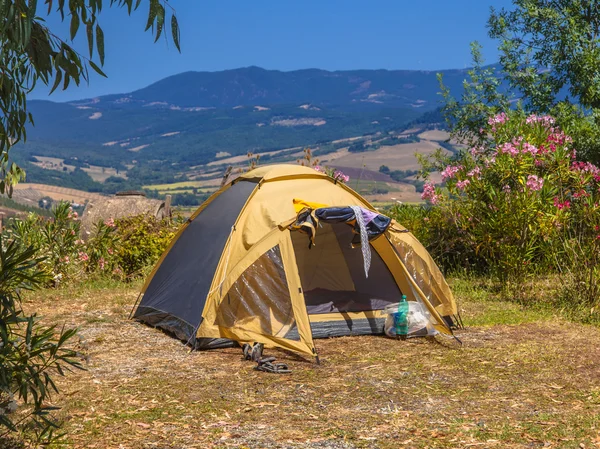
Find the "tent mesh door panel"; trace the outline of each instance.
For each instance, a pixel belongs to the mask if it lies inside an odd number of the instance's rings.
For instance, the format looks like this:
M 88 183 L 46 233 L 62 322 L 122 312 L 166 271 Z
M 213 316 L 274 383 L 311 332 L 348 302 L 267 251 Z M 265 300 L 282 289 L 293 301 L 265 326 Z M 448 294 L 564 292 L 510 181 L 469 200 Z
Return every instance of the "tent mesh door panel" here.
M 361 247 L 352 248 L 351 243 L 353 236 L 352 228 L 345 223 L 338 224 L 320 224 L 315 241 L 315 246 L 308 250 L 308 236 L 299 232 L 292 232 L 292 238 L 308 313 L 315 314 L 338 312 L 355 312 L 384 309 L 387 305 L 398 302 L 402 294 L 386 264 L 373 248 L 369 276 L 365 277 Z
M 279 246 L 275 246 L 257 259 L 255 263 L 246 269 L 231 287 L 218 306 L 216 319 L 214 324 L 223 328 L 242 331 L 247 330 L 258 334 L 290 339 L 299 340 L 298 334 L 295 330 L 296 325 L 287 280 L 285 275 L 281 253 Z

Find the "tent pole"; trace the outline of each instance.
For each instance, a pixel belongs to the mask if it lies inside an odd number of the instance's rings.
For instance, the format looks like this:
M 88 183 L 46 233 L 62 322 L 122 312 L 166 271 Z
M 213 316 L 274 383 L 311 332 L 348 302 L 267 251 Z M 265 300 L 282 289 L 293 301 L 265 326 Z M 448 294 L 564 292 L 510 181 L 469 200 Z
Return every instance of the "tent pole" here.
M 137 297 L 133 307 L 132 308 L 129 315 L 128 319 L 131 319 L 133 315 L 134 311 L 138 305 L 141 297 L 142 296 L 142 292 L 140 292 Z

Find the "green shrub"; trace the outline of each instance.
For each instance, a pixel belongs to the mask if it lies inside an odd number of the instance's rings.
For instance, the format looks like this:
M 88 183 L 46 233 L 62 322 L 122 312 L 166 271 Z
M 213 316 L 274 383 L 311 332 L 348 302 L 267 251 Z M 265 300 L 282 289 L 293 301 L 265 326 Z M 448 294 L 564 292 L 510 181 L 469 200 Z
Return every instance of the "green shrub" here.
M 480 131 L 491 138 L 490 146 L 473 148 L 449 165 L 439 164 L 445 189 L 440 189 L 429 183 L 425 184 L 422 198 L 431 203 L 432 209 L 428 217 L 435 234 L 428 244 L 442 261 L 493 273 L 512 292 L 518 294 L 519 285 L 526 276 L 539 272 L 555 271 L 563 274 L 570 273 L 571 280 L 561 278 L 570 285 L 580 283 L 574 289 L 581 293 L 582 282 L 590 286 L 583 296 L 594 297 L 593 285 L 598 283 L 597 253 L 600 236 L 600 169 L 590 163 L 576 162 L 570 138 L 554 125 L 554 119 L 548 116 L 526 116 L 519 112 L 500 113 L 489 119 L 488 126 Z
M 52 217 L 46 218 L 31 212 L 25 219 L 12 218 L 4 233 L 7 239 L 14 240 L 24 247 L 31 247 L 35 248 L 38 256 L 44 258 L 39 264 L 39 269 L 43 271 L 49 276 L 50 282 L 57 284 L 75 275 L 80 270 L 78 266 L 72 263 L 77 256 L 77 249 L 81 241 L 79 240 L 80 226 L 77 213 L 73 211 L 69 204 L 65 202 L 59 202 L 52 211 Z
M 52 392 L 58 392 L 55 380 L 56 375 L 62 375 L 71 368 L 81 368 L 77 353 L 72 349 L 66 347 L 67 342 L 75 335 L 75 329 L 64 329 L 56 335 L 54 327 L 42 328 L 36 315 L 26 316 L 21 307 L 20 291 L 36 289 L 48 281 L 48 273 L 42 267 L 45 261 L 36 257 L 37 248 L 22 246 L 18 241 L 1 239 L 0 244 L 0 441 L 11 432 L 24 432 L 26 437 L 31 437 L 38 442 L 47 442 L 53 439 L 57 423 L 52 419 L 51 412 L 57 408 L 46 405 Z
M 180 219 L 169 220 L 165 219 L 161 220 L 149 215 L 139 215 L 115 220 L 116 238 L 121 242 L 127 242 L 116 246 L 114 256 L 114 263 L 122 272 L 123 276 L 128 278 L 140 275 L 145 269 L 150 268 L 156 263 L 175 235 L 181 223 Z

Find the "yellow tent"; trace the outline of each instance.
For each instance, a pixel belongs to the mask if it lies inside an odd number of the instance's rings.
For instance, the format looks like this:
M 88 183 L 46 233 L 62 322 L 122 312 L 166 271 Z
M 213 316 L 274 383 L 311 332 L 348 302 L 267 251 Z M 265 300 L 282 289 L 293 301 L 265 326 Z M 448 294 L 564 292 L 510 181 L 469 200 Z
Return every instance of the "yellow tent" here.
M 397 302 L 403 293 L 411 301 L 418 301 L 427 310 L 431 324 L 440 332 L 451 336 L 452 319 L 457 313 L 455 301 L 443 276 L 429 254 L 413 235 L 399 224 L 380 215 L 387 221 L 382 233 L 369 240 L 370 266 L 367 274 L 364 268 L 364 255 L 360 244 L 352 246 L 357 237 L 355 229 L 347 223 L 332 223 L 316 218 L 315 211 L 357 206 L 368 214 L 377 215 L 373 207 L 352 189 L 311 168 L 293 165 L 271 165 L 258 168 L 242 175 L 212 195 L 184 224 L 146 281 L 134 318 L 170 332 L 199 349 L 219 347 L 233 343 L 263 342 L 266 347 L 279 347 L 317 356 L 313 339 L 332 336 L 382 333 L 386 306 Z M 313 225 L 314 246 L 298 225 L 298 211 L 303 211 Z

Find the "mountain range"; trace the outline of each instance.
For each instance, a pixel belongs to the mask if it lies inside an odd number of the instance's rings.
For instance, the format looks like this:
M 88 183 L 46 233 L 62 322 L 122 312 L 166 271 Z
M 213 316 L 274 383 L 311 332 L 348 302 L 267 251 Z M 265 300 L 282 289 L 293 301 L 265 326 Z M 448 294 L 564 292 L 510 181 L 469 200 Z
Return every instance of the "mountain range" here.
M 46 101 L 29 101 L 29 107 L 35 119 L 35 126 L 28 130 L 28 142 L 16 146 L 13 157 L 20 163 L 36 161 L 36 156 L 59 158 L 97 166 L 128 170 L 130 179 L 146 182 L 150 172 L 174 173 L 210 162 L 222 157 L 319 144 L 349 137 L 387 133 L 405 127 L 408 123 L 437 108 L 440 100 L 436 72 L 403 70 L 399 71 L 375 70 L 330 71 L 311 69 L 286 72 L 250 67 L 217 72 L 187 72 L 169 77 L 136 91 L 65 103 Z M 453 92 L 460 93 L 467 70 L 444 70 L 444 81 Z M 40 181 L 40 171 L 32 166 L 29 170 L 32 181 Z

